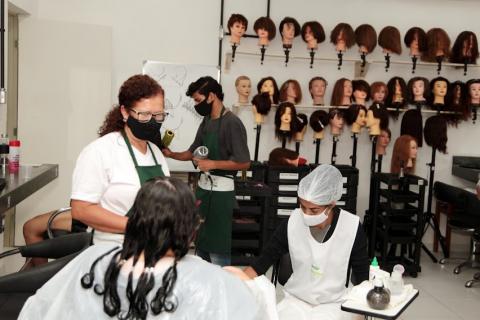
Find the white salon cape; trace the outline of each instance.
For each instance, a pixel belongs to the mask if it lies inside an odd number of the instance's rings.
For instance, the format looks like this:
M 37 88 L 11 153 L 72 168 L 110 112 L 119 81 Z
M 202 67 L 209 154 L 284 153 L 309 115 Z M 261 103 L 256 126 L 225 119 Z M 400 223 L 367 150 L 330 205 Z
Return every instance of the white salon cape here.
M 278 305 L 279 319 L 310 320 L 323 319 L 321 320 L 352 319 L 352 314 L 341 311 L 341 305 L 347 292 L 345 285 L 349 260 L 359 224 L 359 217 L 343 210 L 340 211 L 338 221 L 331 237 L 325 242 L 321 243 L 314 239 L 309 228 L 304 223 L 301 209 L 296 209 L 288 220 L 288 238 L 289 252 L 291 257 L 293 272 L 284 287 L 285 297 Z
M 149 312 L 147 319 L 155 319 L 238 320 L 278 320 L 276 312 L 274 287 L 264 276 L 245 282 L 217 266 L 209 263 L 195 256 L 187 255 L 177 263 L 178 276 L 174 286 L 173 292 L 178 302 L 176 311 L 172 313 L 163 312 L 156 316 Z M 115 247 L 111 244 L 93 245 L 73 260 L 27 300 L 20 314 L 19 319 L 65 319 L 73 320 L 98 319 L 112 319 L 103 310 L 103 296 L 98 295 L 91 289 L 84 289 L 80 282 L 82 276 L 89 271 L 92 264 L 97 257 Z M 149 303 L 161 284 L 163 274 L 170 265 L 173 259 L 167 257 L 170 261 L 159 268 L 155 266 L 155 286 L 146 297 Z M 128 310 L 128 304 L 125 294 L 128 274 L 119 274 L 117 289 L 121 300 L 122 310 Z M 114 252 L 99 261 L 95 269 L 95 284 L 103 284 L 103 276 Z M 135 288 L 137 280 L 134 276 L 133 284 Z

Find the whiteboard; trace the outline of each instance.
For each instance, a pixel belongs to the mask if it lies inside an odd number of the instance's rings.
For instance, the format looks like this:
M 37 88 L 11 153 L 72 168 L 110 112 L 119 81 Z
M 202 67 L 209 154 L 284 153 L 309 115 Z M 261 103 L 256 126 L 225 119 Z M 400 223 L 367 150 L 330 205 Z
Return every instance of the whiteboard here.
M 162 137 L 165 130 L 169 129 L 176 133 L 169 148 L 175 152 L 181 152 L 187 150 L 193 142 L 196 134 L 197 129 L 203 118 L 195 111 L 193 100 L 185 94 L 189 84 L 204 76 L 211 76 L 218 81 L 220 73 L 217 66 L 186 64 L 179 64 L 154 61 L 144 61 L 142 72 L 150 76 L 154 79 L 161 85 L 165 92 L 165 112 L 170 113 L 161 127 Z M 171 159 L 167 159 L 167 161 L 170 171 L 195 171 L 191 161 L 179 161 Z

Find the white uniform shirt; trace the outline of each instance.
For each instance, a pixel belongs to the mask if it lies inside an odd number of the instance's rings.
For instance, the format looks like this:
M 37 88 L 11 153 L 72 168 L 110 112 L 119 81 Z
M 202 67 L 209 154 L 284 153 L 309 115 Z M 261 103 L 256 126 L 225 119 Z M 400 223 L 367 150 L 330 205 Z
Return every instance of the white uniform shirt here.
M 72 179 L 72 200 L 80 200 L 93 203 L 97 203 L 102 207 L 112 212 L 124 216 L 133 205 L 137 193 L 140 188 L 140 181 L 128 148 L 120 132 L 113 132 L 97 139 L 85 147 L 80 154 L 77 160 Z M 124 235 L 103 232 L 96 230 L 94 234 L 94 243 L 113 241 L 122 244 Z M 136 158 L 139 166 L 155 165 L 154 159 L 148 147 L 147 153 L 143 154 L 132 146 Z M 158 147 L 149 142 L 157 160 L 166 176 L 170 175 L 166 161 Z

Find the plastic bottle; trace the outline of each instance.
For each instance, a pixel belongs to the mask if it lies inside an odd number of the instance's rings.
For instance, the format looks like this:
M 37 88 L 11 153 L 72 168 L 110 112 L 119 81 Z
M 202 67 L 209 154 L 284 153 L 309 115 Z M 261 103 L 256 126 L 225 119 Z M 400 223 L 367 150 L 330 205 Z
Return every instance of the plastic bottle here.
M 369 271 L 369 281 L 372 281 L 375 277 L 376 273 L 377 275 L 380 268 L 376 257 L 374 257 L 371 263 Z
M 8 159 L 8 164 L 9 172 L 12 173 L 16 173 L 19 171 L 20 161 L 20 141 L 18 140 L 11 140 L 9 143 L 9 150 L 10 148 Z
M 397 295 L 403 293 L 404 286 L 404 282 L 403 281 L 402 276 L 405 270 L 403 266 L 398 264 L 393 267 L 393 270 L 390 278 L 389 281 L 389 287 L 392 295 Z

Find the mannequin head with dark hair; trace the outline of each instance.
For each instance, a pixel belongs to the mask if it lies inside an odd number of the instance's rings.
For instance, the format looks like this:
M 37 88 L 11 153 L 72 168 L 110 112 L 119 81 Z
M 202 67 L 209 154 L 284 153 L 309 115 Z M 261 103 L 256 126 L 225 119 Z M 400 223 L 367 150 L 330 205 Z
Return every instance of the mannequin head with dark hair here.
M 427 41 L 426 32 L 422 28 L 416 27 L 411 27 L 405 35 L 404 40 L 405 45 L 410 49 L 410 56 L 419 56 L 427 50 Z
M 351 104 L 351 99 L 353 92 L 352 83 L 349 79 L 343 78 L 339 78 L 336 82 L 333 89 L 331 100 L 331 106 L 347 106 Z
M 464 31 L 459 34 L 454 43 L 451 54 L 450 62 L 457 63 L 461 63 L 476 64 L 476 60 L 478 59 L 479 55 L 478 43 L 477 38 L 474 32 L 470 31 Z
M 447 143 L 448 139 L 447 134 L 447 122 L 445 118 L 441 115 L 436 115 L 427 119 L 425 123 L 424 132 L 424 136 L 426 144 L 436 149 L 445 154 L 447 153 Z
M 385 100 L 388 94 L 388 90 L 387 85 L 383 82 L 382 82 L 376 81 L 378 82 L 373 82 L 370 87 L 370 95 L 374 103 L 378 103 L 383 104 L 385 103 Z
M 380 131 L 388 129 L 389 120 L 388 113 L 385 109 L 381 108 L 376 105 L 372 105 L 367 112 L 367 118 L 366 125 L 369 131 L 370 136 L 376 136 L 380 135 Z
M 437 59 L 448 58 L 450 54 L 450 39 L 447 33 L 443 29 L 439 28 L 432 28 L 427 33 L 427 49 L 420 58 L 424 61 L 433 62 L 437 62 Z
M 417 153 L 417 144 L 414 137 L 407 135 L 402 135 L 396 139 L 393 150 L 391 161 L 391 173 L 395 174 L 399 174 L 402 168 L 404 173 L 411 174 L 415 173 L 415 168 Z
M 274 78 L 270 76 L 268 77 L 263 78 L 258 82 L 257 87 L 258 94 L 259 93 L 267 92 L 269 95 L 272 104 L 278 104 L 279 100 L 279 91 L 278 86 Z
M 417 143 L 418 147 L 422 147 L 423 141 L 423 122 L 422 115 L 420 111 L 415 109 L 411 109 L 406 111 L 403 116 L 401 123 L 401 127 L 400 134 L 403 135 L 409 135 L 415 138 Z
M 288 79 L 290 80 L 285 81 L 280 88 L 280 101 L 285 102 L 283 101 L 287 101 L 290 102 L 294 104 L 298 104 L 301 102 L 302 98 L 302 94 L 300 85 L 297 80 L 292 79 Z
M 368 54 L 372 52 L 375 48 L 377 43 L 377 35 L 375 29 L 371 25 L 367 24 L 362 24 L 355 29 L 355 39 L 357 44 L 359 48 L 360 53 Z
M 283 148 L 275 148 L 270 152 L 269 156 L 268 165 L 271 166 L 281 166 L 296 167 L 301 166 L 306 164 L 306 159 L 299 157 L 299 154 L 295 151 Z
M 293 43 L 294 38 L 300 35 L 301 29 L 301 28 L 297 20 L 291 17 L 285 17 L 280 23 L 279 27 L 279 31 L 282 37 L 282 43 L 284 48 L 291 48 Z
M 370 99 L 370 87 L 368 83 L 364 80 L 353 80 L 352 82 L 353 98 L 355 104 L 359 104 L 365 106 L 367 101 Z
M 317 76 L 312 78 L 309 82 L 309 89 L 311 96 L 313 100 L 313 105 L 324 105 L 324 98 L 327 85 L 327 81 L 322 77 Z
M 390 129 L 386 128 L 388 129 L 382 130 L 380 131 L 380 135 L 378 136 L 376 148 L 376 154 L 379 155 L 384 155 L 386 154 L 386 150 L 391 140 L 391 133 Z
M 230 42 L 233 44 L 239 44 L 242 36 L 244 35 L 247 29 L 248 25 L 248 21 L 243 15 L 239 14 L 232 14 L 229 19 L 227 24 L 230 34 Z
M 313 129 L 314 133 L 314 139 L 323 139 L 324 137 L 324 131 L 325 127 L 329 124 L 329 116 L 327 112 L 323 110 L 315 110 L 311 115 L 309 121 L 310 127 Z
M 307 48 L 310 49 L 316 49 L 318 48 L 318 44 L 323 42 L 325 39 L 325 34 L 324 30 L 322 26 L 319 22 L 315 21 L 309 21 L 304 23 L 301 30 L 302 38 L 307 44 Z
M 350 125 L 352 133 L 359 133 L 364 126 L 365 128 L 366 124 L 367 110 L 365 106 L 363 105 L 356 104 L 352 104 L 347 110 L 345 114 L 345 119 L 348 125 Z
M 252 104 L 252 109 L 254 116 L 254 120 L 257 125 L 264 123 L 264 116 L 268 114 L 271 108 L 271 101 L 268 92 L 263 92 L 265 93 L 260 93 L 254 96 L 254 97 L 251 102 Z
M 387 84 L 388 90 L 388 94 L 386 100 L 386 106 L 397 109 L 388 113 L 395 119 L 398 119 L 399 114 L 399 110 L 405 107 L 406 103 L 407 91 L 407 87 L 405 82 L 403 78 L 398 77 L 394 77 L 389 80 Z
M 382 29 L 379 34 L 378 39 L 378 43 L 382 48 L 384 53 L 388 54 L 390 53 L 401 54 L 402 51 L 400 34 L 399 30 L 395 27 L 391 26 L 387 26 Z
M 467 85 L 467 91 L 468 95 L 467 102 L 470 105 L 480 105 L 480 79 L 472 79 L 467 82 L 466 87 Z
M 355 33 L 353 29 L 350 24 L 344 23 L 338 23 L 335 27 L 331 32 L 330 37 L 330 43 L 334 44 L 337 52 L 344 52 L 355 44 Z
M 419 106 L 425 105 L 429 98 L 429 82 L 427 78 L 421 77 L 414 77 L 409 80 L 407 87 L 408 87 L 407 94 L 407 101 L 412 104 Z
M 445 97 L 447 96 L 448 90 L 450 84 L 448 80 L 446 78 L 442 77 L 438 77 L 433 79 L 432 79 L 430 83 L 431 99 L 431 103 L 430 105 L 436 109 L 439 107 L 443 107 L 445 104 Z
M 307 115 L 303 113 L 299 113 L 298 115 L 297 113 L 297 126 L 296 130 L 297 130 L 294 134 L 294 140 L 298 142 L 303 141 L 305 133 L 308 127 L 308 119 Z
M 298 129 L 298 121 L 295 107 L 292 103 L 288 102 L 283 102 L 278 105 L 275 115 L 275 133 L 278 139 L 282 139 L 285 137 L 290 141 L 293 135 Z
M 344 125 L 344 114 L 342 110 L 338 108 L 332 108 L 331 110 L 330 108 L 328 115 L 329 115 L 329 119 L 330 131 L 333 136 L 338 136 L 342 133 Z
M 276 34 L 276 28 L 275 24 L 271 18 L 267 17 L 260 17 L 255 21 L 254 25 L 254 29 L 257 34 L 259 38 L 258 43 L 258 45 L 265 46 L 269 45 L 269 42 L 275 38 Z
M 460 121 L 468 119 L 469 115 L 469 108 L 467 95 L 467 86 L 464 82 L 460 81 L 455 81 L 449 84 L 448 93 L 446 99 L 446 106 L 448 111 L 453 111 L 456 113 L 451 115 L 450 114 L 446 115 L 447 122 L 452 125 L 457 126 Z M 479 99 L 480 97 L 480 81 L 478 86 L 479 90 Z

